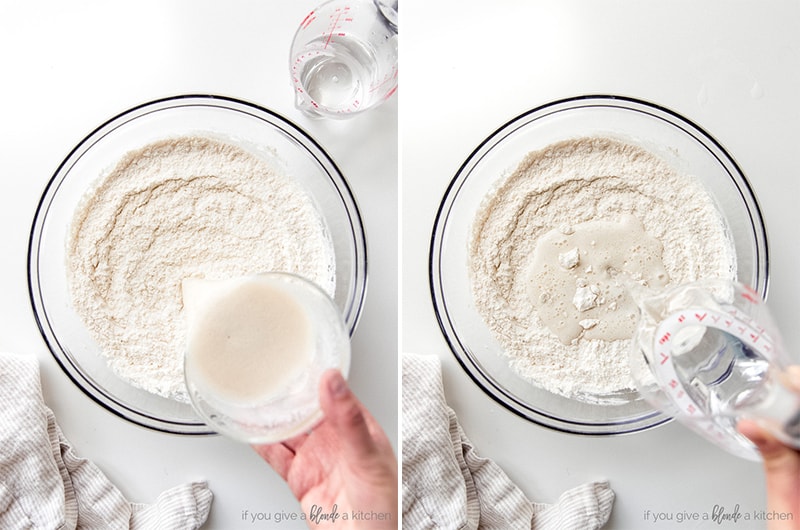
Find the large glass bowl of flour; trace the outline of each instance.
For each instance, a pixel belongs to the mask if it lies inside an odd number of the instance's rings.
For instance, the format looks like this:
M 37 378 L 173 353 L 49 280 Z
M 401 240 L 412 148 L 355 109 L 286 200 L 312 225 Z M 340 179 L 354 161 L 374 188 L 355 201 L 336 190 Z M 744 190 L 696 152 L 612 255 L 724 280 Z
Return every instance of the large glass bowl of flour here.
M 599 319 L 582 318 L 577 342 L 569 343 L 589 345 L 568 351 L 531 307 L 547 300 L 548 292 L 529 299 L 515 293 L 525 281 L 524 271 L 535 259 L 533 241 L 526 241 L 526 229 L 565 240 L 583 235 L 585 248 L 596 243 L 586 235 L 600 222 L 623 219 L 616 227 L 618 238 L 643 237 L 637 216 L 647 220 L 646 228 L 664 238 L 664 262 L 684 280 L 707 273 L 732 276 L 766 296 L 768 270 L 766 231 L 755 195 L 739 166 L 718 142 L 699 127 L 668 109 L 632 98 L 600 95 L 560 100 L 526 112 L 499 128 L 475 149 L 456 174 L 445 193 L 435 221 L 430 252 L 430 285 L 434 307 L 443 335 L 461 366 L 486 394 L 521 417 L 555 430 L 586 435 L 605 435 L 637 432 L 660 425 L 671 419 L 648 405 L 636 391 L 626 364 L 629 339 L 602 342 L 591 338 Z M 526 163 L 563 175 L 563 181 L 535 193 L 539 172 L 517 178 Z M 613 151 L 623 144 L 627 163 L 617 176 L 614 159 L 597 158 L 584 165 L 580 158 L 604 149 Z M 573 268 L 591 277 L 592 264 L 578 263 L 576 249 L 564 247 L 559 255 L 561 272 Z M 578 280 L 574 305 L 582 311 L 605 301 Z M 689 180 L 709 201 L 696 206 L 687 190 L 669 190 L 685 181 L 673 180 L 673 173 Z M 639 180 L 635 192 L 625 189 L 625 178 Z M 681 235 L 684 228 L 691 237 L 684 249 Z M 509 291 L 492 297 L 502 287 Z
M 153 224 L 146 236 L 162 242 L 158 233 L 162 226 L 174 231 L 169 252 L 162 253 L 163 268 L 135 260 L 148 242 L 104 239 L 105 252 L 116 256 L 109 280 L 109 297 L 117 284 L 133 277 L 136 283 L 126 287 L 135 304 L 137 288 L 150 305 L 125 313 L 136 324 L 125 324 L 135 332 L 110 341 L 114 349 L 125 352 L 127 335 L 136 338 L 137 324 L 175 318 L 167 300 L 162 306 L 149 290 L 175 273 L 214 279 L 271 271 L 239 269 L 228 263 L 226 232 L 216 230 L 215 223 L 235 231 L 240 239 L 252 238 L 252 254 L 263 252 L 279 236 L 288 242 L 286 249 L 301 248 L 309 234 L 293 231 L 292 216 L 311 211 L 319 218 L 319 228 L 313 237 L 323 235 L 328 245 L 329 276 L 318 281 L 334 300 L 351 335 L 359 319 L 366 290 L 366 242 L 359 210 L 344 176 L 324 149 L 300 128 L 272 111 L 243 101 L 218 96 L 188 95 L 163 99 L 138 106 L 111 119 L 83 139 L 62 162 L 45 189 L 32 226 L 29 251 L 29 287 L 34 312 L 44 340 L 66 374 L 92 399 L 117 415 L 136 424 L 156 430 L 180 434 L 209 434 L 213 432 L 195 412 L 186 395 L 169 390 L 183 374 L 171 374 L 169 382 L 158 377 L 158 354 L 141 357 L 149 372 L 141 377 L 135 362 L 106 356 L 86 323 L 92 312 L 77 312 L 66 268 L 75 266 L 75 257 L 71 253 L 71 226 L 89 196 L 99 197 L 98 182 L 120 168 L 120 161 L 135 152 L 134 163 L 124 171 L 134 172 L 140 166 L 177 175 L 143 189 L 111 190 L 105 200 L 117 200 L 120 193 L 139 195 L 141 204 L 131 200 L 125 202 L 128 209 L 149 208 Z M 207 174 L 183 182 L 181 163 L 162 164 L 154 153 L 166 150 L 180 161 L 181 153 L 216 149 L 209 164 L 225 169 L 229 179 L 237 178 L 239 188 L 207 183 Z M 275 194 L 264 188 L 241 188 L 253 179 L 240 174 L 252 167 L 266 167 L 290 187 Z M 242 208 L 255 202 L 274 203 L 287 221 L 286 226 L 258 226 L 253 213 Z M 136 217 L 120 215 L 113 220 L 126 223 L 126 238 L 137 239 Z M 310 252 L 287 258 L 301 265 L 306 257 L 318 259 Z M 153 282 L 140 272 L 146 266 L 152 268 Z M 183 322 L 173 322 L 166 329 L 182 330 Z M 158 204 L 167 196 L 171 200 L 160 212 Z M 178 293 L 183 278 L 175 277 L 174 287 Z M 218 233 L 212 237 L 198 232 L 208 230 Z M 100 329 L 102 333 L 113 330 L 113 324 Z M 95 264 L 78 264 L 91 271 Z M 182 197 L 195 209 L 188 211 Z M 93 227 L 102 237 L 103 227 Z M 182 350 L 177 361 L 183 363 Z M 292 194 L 299 198 L 296 206 Z

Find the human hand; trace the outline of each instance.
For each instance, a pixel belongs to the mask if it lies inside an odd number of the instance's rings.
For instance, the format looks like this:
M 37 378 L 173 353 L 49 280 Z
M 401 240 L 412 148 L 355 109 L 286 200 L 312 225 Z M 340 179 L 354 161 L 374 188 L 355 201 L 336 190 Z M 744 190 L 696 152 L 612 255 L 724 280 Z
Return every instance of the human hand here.
M 257 453 L 279 473 L 301 504 L 310 528 L 363 529 L 396 529 L 398 525 L 397 517 L 398 477 L 397 460 L 387 437 L 376 421 L 351 391 L 339 370 L 328 370 L 323 374 L 320 385 L 320 403 L 325 418 L 308 434 L 304 434 L 282 443 L 253 446 Z
M 767 527 L 770 530 L 800 530 L 800 452 L 784 444 L 752 420 L 741 420 L 738 425 L 738 431 L 751 440 L 757 447 L 762 455 L 766 481 L 767 499 L 767 511 L 783 514 L 791 514 L 792 520 L 770 520 Z M 787 383 L 800 394 L 800 366 L 792 366 L 787 371 Z

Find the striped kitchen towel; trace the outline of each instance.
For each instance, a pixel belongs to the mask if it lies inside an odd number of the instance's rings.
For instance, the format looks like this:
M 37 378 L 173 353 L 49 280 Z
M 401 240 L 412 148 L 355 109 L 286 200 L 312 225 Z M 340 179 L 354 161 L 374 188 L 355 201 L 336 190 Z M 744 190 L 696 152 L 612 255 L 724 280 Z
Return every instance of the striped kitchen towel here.
M 551 530 L 589 530 L 601 528 L 609 519 L 615 495 L 606 481 L 587 483 L 566 491 L 555 504 L 532 503 L 496 463 L 479 455 L 463 431 L 453 410 L 446 404 L 442 386 L 440 361 L 437 357 L 412 354 L 404 354 L 402 368 L 402 501 L 404 530 L 463 529 L 497 530 L 522 529 Z
M 42 400 L 38 362 L 34 356 L 0 353 L 0 528 L 9 530 L 24 529 L 82 529 L 89 530 L 126 529 L 147 530 L 197 529 L 204 524 L 211 506 L 212 494 L 204 482 L 186 483 L 163 492 L 153 504 L 129 503 L 95 464 L 76 455 L 57 424 L 54 415 Z

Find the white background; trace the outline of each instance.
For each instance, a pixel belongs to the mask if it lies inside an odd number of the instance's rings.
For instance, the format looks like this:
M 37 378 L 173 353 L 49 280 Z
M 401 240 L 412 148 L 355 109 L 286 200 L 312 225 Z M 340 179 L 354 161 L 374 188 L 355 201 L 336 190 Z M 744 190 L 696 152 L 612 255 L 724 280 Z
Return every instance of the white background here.
M 439 332 L 430 301 L 427 278 L 428 247 L 436 211 L 449 181 L 472 150 L 500 125 L 527 110 L 556 99 L 588 93 L 620 94 L 651 101 L 680 113 L 710 132 L 735 158 L 751 182 L 764 213 L 771 249 L 769 300 L 790 351 L 800 352 L 799 289 L 796 273 L 800 258 L 797 241 L 800 153 L 800 6 L 795 2 L 717 1 L 516 1 L 440 0 L 403 3 L 401 10 L 401 75 L 402 351 L 436 354 L 442 359 L 446 396 L 479 453 L 497 461 L 533 501 L 554 502 L 563 490 L 589 480 L 608 479 L 617 496 L 609 529 L 676 528 L 764 528 L 764 523 L 715 524 L 709 521 L 655 524 L 644 520 L 644 511 L 711 513 L 715 505 L 752 512 L 765 508 L 763 479 L 759 465 L 730 456 L 675 423 L 644 433 L 620 437 L 593 438 L 557 433 L 524 421 L 489 399 L 460 369 Z
M 397 197 L 396 111 L 400 105 L 402 191 L 402 350 L 437 354 L 443 359 L 446 396 L 481 453 L 496 460 L 534 501 L 551 502 L 567 487 L 606 477 L 618 495 L 608 529 L 644 529 L 643 511 L 708 511 L 717 505 L 751 511 L 764 508 L 762 478 L 759 466 L 728 456 L 675 424 L 628 437 L 590 439 L 553 432 L 525 422 L 488 399 L 457 366 L 437 328 L 427 288 L 427 251 L 435 212 L 447 184 L 469 153 L 494 129 L 523 111 L 555 99 L 586 93 L 615 93 L 649 100 L 677 111 L 712 133 L 736 159 L 754 187 L 765 216 L 771 247 L 771 291 L 769 299 L 790 350 L 800 349 L 798 318 L 800 248 L 796 245 L 800 120 L 800 8 L 792 1 L 637 1 L 407 0 L 401 10 L 401 91 L 388 105 L 347 122 L 311 122 L 295 111 L 287 72 L 288 48 L 295 28 L 315 2 L 307 0 L 84 2 L 5 2 L 0 3 L 0 106 L 0 249 L 0 350 L 28 353 L 40 358 L 45 398 L 78 453 L 95 461 L 132 501 L 149 502 L 163 489 L 188 480 L 207 479 L 216 496 L 207 528 L 303 528 L 299 525 L 254 525 L 240 520 L 242 511 L 299 510 L 281 480 L 247 448 L 221 438 L 185 438 L 155 433 L 129 424 L 94 404 L 61 373 L 39 336 L 28 302 L 26 275 L 27 238 L 35 207 L 49 177 L 74 145 L 100 123 L 135 104 L 180 93 L 219 93 L 263 104 L 293 120 L 317 138 L 339 164 L 356 194 L 366 224 L 370 255 L 368 300 L 354 343 L 353 386 L 396 441 Z
M 47 182 L 63 158 L 86 134 L 111 117 L 142 102 L 183 93 L 213 93 L 244 99 L 273 109 L 307 130 L 332 156 L 349 182 L 360 207 L 368 238 L 368 292 L 363 316 L 353 340 L 352 387 L 378 419 L 396 445 L 397 437 L 397 98 L 380 108 L 344 123 L 317 122 L 306 119 L 293 107 L 293 93 L 288 74 L 289 47 L 295 30 L 316 1 L 159 1 L 109 2 L 99 1 L 65 1 L 0 2 L 0 107 L 0 249 L 0 350 L 31 354 L 40 359 L 44 397 L 78 454 L 96 462 L 131 501 L 152 502 L 163 489 L 191 480 L 206 479 L 215 495 L 207 529 L 305 528 L 305 523 L 252 523 L 241 520 L 242 512 L 299 512 L 299 506 L 281 479 L 248 447 L 220 437 L 182 437 L 153 432 L 121 420 L 90 400 L 61 372 L 40 337 L 28 300 L 26 273 L 27 242 L 35 208 Z

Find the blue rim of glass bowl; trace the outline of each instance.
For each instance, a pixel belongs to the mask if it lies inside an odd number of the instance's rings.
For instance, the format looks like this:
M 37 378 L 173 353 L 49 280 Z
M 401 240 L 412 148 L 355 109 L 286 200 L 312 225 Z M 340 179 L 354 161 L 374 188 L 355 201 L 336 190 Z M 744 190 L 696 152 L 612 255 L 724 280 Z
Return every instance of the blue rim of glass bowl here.
M 449 215 L 462 187 L 473 169 L 505 138 L 526 125 L 551 115 L 583 108 L 613 108 L 644 114 L 673 126 L 697 141 L 723 166 L 736 187 L 750 217 L 757 248 L 754 266 L 757 283 L 753 287 L 766 299 L 768 288 L 768 242 L 761 210 L 749 183 L 738 165 L 719 142 L 699 126 L 677 113 L 662 106 L 631 97 L 605 94 L 590 94 L 560 99 L 532 109 L 506 122 L 478 145 L 461 166 L 447 187 L 434 221 L 429 254 L 429 284 L 433 307 L 440 329 L 451 351 L 462 368 L 484 393 L 513 413 L 534 423 L 554 430 L 573 434 L 603 436 L 633 433 L 648 430 L 671 421 L 671 417 L 657 410 L 639 416 L 618 421 L 602 421 L 587 423 L 557 416 L 522 400 L 509 391 L 486 370 L 471 349 L 461 338 L 448 310 L 443 287 L 441 264 L 445 234 Z

